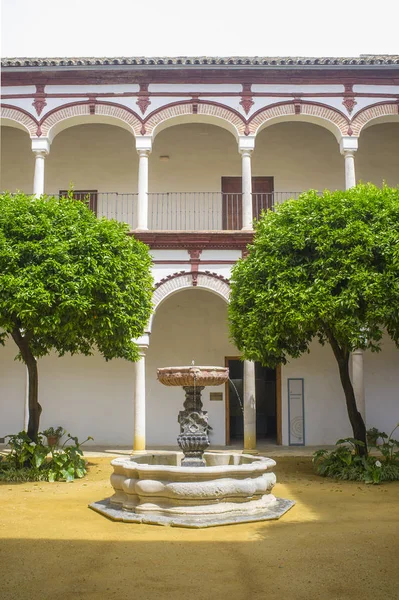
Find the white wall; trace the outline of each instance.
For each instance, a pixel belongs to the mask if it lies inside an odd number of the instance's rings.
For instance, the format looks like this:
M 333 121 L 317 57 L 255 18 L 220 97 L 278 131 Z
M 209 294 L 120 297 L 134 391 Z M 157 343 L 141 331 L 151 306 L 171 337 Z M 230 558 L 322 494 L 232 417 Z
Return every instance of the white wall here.
M 380 430 L 389 434 L 399 421 L 399 351 L 392 340 L 387 336 L 385 336 L 382 345 L 382 351 L 379 353 L 366 352 L 364 356 L 365 390 L 366 412 L 366 421 L 368 427 L 376 427 Z M 397 440 L 399 438 L 398 429 L 395 434 Z
M 0 345 L 0 438 L 21 431 L 24 427 L 24 403 L 25 395 L 26 367 L 22 362 L 14 360 L 19 351 L 12 339 L 9 339 L 4 347 Z
M 305 445 L 334 444 L 338 438 L 353 436 L 347 413 L 344 395 L 340 381 L 337 365 L 329 344 L 323 347 L 315 340 L 311 345 L 311 352 L 289 363 L 282 368 L 283 437 L 283 444 L 288 444 L 288 415 L 287 382 L 288 378 L 304 378 L 305 430 Z M 364 365 L 366 408 L 366 428 L 376 427 L 389 433 L 399 421 L 399 351 L 389 337 L 385 335 L 380 353 L 364 352 Z
M 20 190 L 29 193 L 33 193 L 34 161 L 34 156 L 31 150 L 31 142 L 29 134 L 13 127 L 1 126 L 1 158 L 0 181 L 0 190 L 13 192 Z
M 288 378 L 304 378 L 305 431 L 305 445 L 334 444 L 338 438 L 352 435 L 346 409 L 345 399 L 339 377 L 338 368 L 329 344 L 323 347 L 316 341 L 311 344 L 310 354 L 306 354 L 282 367 L 282 405 L 283 445 L 288 445 L 288 400 L 287 396 Z
M 94 444 L 132 445 L 133 435 L 133 388 L 134 366 L 125 360 L 117 359 L 107 363 L 100 355 L 89 357 L 67 355 L 61 358 L 51 355 L 38 360 L 39 380 L 39 400 L 43 409 L 40 426 L 41 431 L 50 426 L 61 425 L 73 435 L 77 435 L 81 441 L 89 435 L 94 436 Z M 23 429 L 25 386 L 25 368 L 23 364 L 12 362 L 16 352 L 14 343 L 10 341 L 4 348 L 0 346 L 0 437 Z
M 384 181 L 390 186 L 397 186 L 399 183 L 399 123 L 387 123 L 374 125 L 362 131 L 359 140 L 359 148 L 355 156 L 356 173 L 357 181 L 371 182 L 380 187 Z
M 332 133 L 322 127 L 308 123 L 283 122 L 263 129 L 256 138 L 256 144 L 253 159 L 253 176 L 274 176 L 274 191 L 303 191 L 311 188 L 320 190 L 327 189 L 344 189 L 344 162 L 336 139 Z

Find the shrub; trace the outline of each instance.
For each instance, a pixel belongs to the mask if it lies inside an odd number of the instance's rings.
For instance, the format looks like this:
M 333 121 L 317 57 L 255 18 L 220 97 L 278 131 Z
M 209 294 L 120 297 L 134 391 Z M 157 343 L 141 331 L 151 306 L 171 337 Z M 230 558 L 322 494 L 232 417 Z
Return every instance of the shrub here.
M 59 448 L 44 443 L 43 433 L 38 434 L 37 442 L 32 441 L 30 437 L 24 431 L 17 434 L 7 436 L 10 452 L 0 455 L 0 480 L 7 481 L 59 481 L 63 480 L 69 482 L 77 478 L 82 478 L 87 472 L 86 465 L 81 447 L 86 441 L 93 439 L 90 435 L 85 441 L 79 442 L 77 437 L 72 436 L 68 433 L 64 444 Z
M 324 449 L 315 452 L 313 456 L 313 463 L 316 473 L 323 476 L 344 480 L 362 481 L 366 483 L 378 484 L 385 481 L 399 480 L 399 442 L 391 437 L 399 425 L 399 423 L 389 435 L 374 428 L 370 429 L 367 434 L 369 448 L 375 448 L 382 456 L 369 455 L 365 456 L 360 454 L 360 449 L 365 446 L 361 441 L 351 438 L 341 439 L 337 441 L 338 448 L 331 452 Z M 377 443 L 380 438 L 383 443 Z

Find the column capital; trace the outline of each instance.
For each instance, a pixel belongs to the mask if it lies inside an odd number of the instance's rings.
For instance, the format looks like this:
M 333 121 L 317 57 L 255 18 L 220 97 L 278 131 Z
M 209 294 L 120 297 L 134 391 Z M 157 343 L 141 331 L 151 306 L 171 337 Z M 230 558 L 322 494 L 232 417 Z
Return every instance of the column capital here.
M 251 155 L 255 147 L 255 136 L 239 136 L 238 141 L 238 150 L 240 154 L 242 154 Z
M 340 139 L 340 150 L 341 154 L 346 155 L 353 155 L 358 149 L 358 138 L 356 137 L 344 136 Z
M 149 346 L 149 333 L 145 333 L 141 336 L 133 340 L 137 345 L 139 349 L 139 355 L 144 356 Z
M 151 153 L 152 149 L 152 140 L 151 136 L 141 136 L 136 138 L 136 149 L 139 155 L 142 155 L 147 156 Z
M 33 138 L 32 141 L 32 151 L 36 154 L 40 154 L 45 155 L 49 154 L 51 142 L 48 138 Z

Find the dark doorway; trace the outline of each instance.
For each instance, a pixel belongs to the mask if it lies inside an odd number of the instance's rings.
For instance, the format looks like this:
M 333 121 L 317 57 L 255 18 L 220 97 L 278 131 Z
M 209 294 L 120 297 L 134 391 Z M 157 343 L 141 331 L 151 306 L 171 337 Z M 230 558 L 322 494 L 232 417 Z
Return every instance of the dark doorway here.
M 276 389 L 277 377 L 276 369 L 270 369 L 266 367 L 262 367 L 259 363 L 255 363 L 256 407 L 256 418 L 257 440 L 262 440 L 277 443 L 277 393 Z M 240 359 L 234 358 L 226 358 L 226 364 L 229 368 L 230 380 L 228 384 L 226 414 L 227 443 L 243 440 L 244 436 L 243 421 L 243 363 Z
M 242 227 L 242 177 L 222 177 L 222 226 L 224 230 L 240 230 Z M 272 208 L 273 204 L 273 194 L 274 188 L 273 177 L 252 177 L 252 196 L 253 214 L 254 218 L 259 218 L 262 211 Z

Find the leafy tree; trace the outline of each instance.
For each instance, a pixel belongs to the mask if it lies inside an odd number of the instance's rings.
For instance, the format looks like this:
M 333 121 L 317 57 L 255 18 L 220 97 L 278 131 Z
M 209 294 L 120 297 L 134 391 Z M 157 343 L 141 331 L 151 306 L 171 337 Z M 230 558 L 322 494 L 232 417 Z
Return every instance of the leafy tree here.
M 142 334 L 151 312 L 152 278 L 150 270 L 151 260 L 146 246 L 128 235 L 128 225 L 97 218 L 84 203 L 68 198 L 36 198 L 19 193 L 15 195 L 0 194 L 0 341 L 2 345 L 10 335 L 19 348 L 18 358 L 26 364 L 29 375 L 29 416 L 28 435 L 33 441 L 37 439 L 41 409 L 38 399 L 38 380 L 37 359 L 49 354 L 53 349 L 60 357 L 66 353 L 90 355 L 97 349 L 107 361 L 118 357 L 133 361 L 138 359 L 137 345 L 131 340 Z
M 399 188 L 393 189 L 385 186 L 381 189 L 369 184 L 355 187 L 347 191 L 325 192 L 321 197 L 314 191 L 303 193 L 298 199 L 285 202 L 273 212 L 268 212 L 256 223 L 254 241 L 246 258 L 238 262 L 232 273 L 232 288 L 229 316 L 232 338 L 246 359 L 256 360 L 271 368 L 308 351 L 312 339 L 317 338 L 322 345 L 329 343 L 336 359 L 354 437 L 364 443 L 363 454 L 367 453 L 365 424 L 358 410 L 349 372 L 350 353 L 356 349 L 378 351 L 385 330 L 399 347 Z

